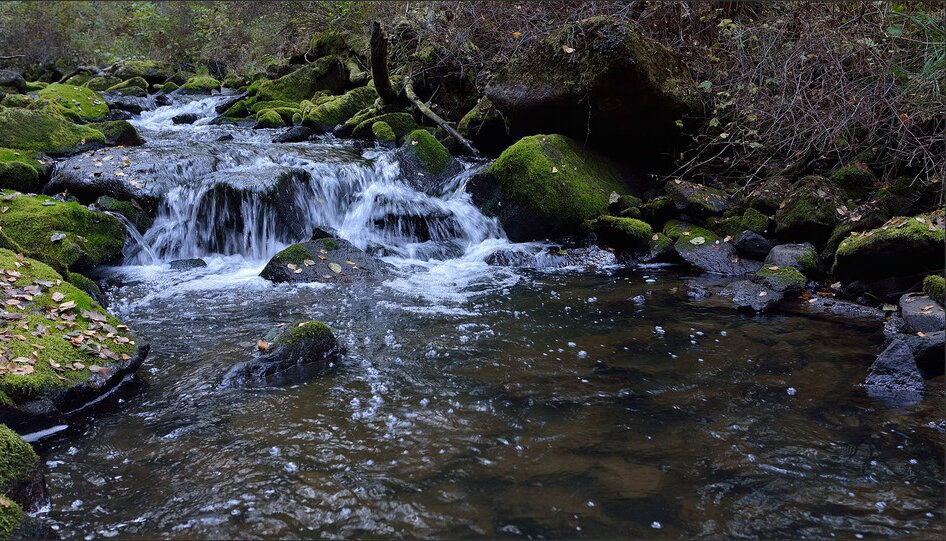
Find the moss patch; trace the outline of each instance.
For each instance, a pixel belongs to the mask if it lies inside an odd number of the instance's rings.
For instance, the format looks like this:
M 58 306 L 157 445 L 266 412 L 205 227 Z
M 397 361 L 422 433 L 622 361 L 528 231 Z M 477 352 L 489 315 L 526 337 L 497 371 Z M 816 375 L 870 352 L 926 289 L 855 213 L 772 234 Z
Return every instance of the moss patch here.
M 372 133 L 374 123 L 381 122 L 388 124 L 396 138 L 404 137 L 416 129 L 417 125 L 412 115 L 408 113 L 398 112 L 400 113 L 389 113 L 370 117 L 358 123 L 355 127 L 352 136 L 362 138 L 369 137 Z
M 89 124 L 89 126 L 103 133 L 106 139 L 106 144 L 113 146 L 119 145 L 126 146 L 138 146 L 144 144 L 144 141 L 133 125 L 125 120 L 112 121 L 93 123 Z
M 894 217 L 880 227 L 861 233 L 853 233 L 841 242 L 836 252 L 832 272 L 843 277 L 853 277 L 876 278 L 909 275 L 943 268 L 944 248 L 943 209 L 933 213 L 914 217 L 906 216 Z
M 7 107 L 27 107 L 34 101 L 31 96 L 23 94 L 8 94 L 4 96 L 0 102 L 0 106 Z
M 260 112 L 257 116 L 256 123 L 254 127 L 258 129 L 263 128 L 277 128 L 284 127 L 285 123 L 279 113 L 273 109 Z
M 605 243 L 615 248 L 624 249 L 636 249 L 647 245 L 652 238 L 653 234 L 651 226 L 645 222 L 635 219 L 610 216 L 605 215 L 594 220 L 593 229 Z
M 35 192 L 41 190 L 40 175 L 39 171 L 43 167 L 37 160 L 34 153 L 20 150 L 0 148 L 0 189 L 12 189 L 25 192 Z
M 132 202 L 126 201 L 121 201 L 108 196 L 101 196 L 96 200 L 95 205 L 101 210 L 120 214 L 135 226 L 139 231 L 143 233 L 150 228 L 154 220 L 147 212 L 135 206 Z
M 209 93 L 214 90 L 219 90 L 222 84 L 216 79 L 208 75 L 198 75 L 188 79 L 181 88 L 187 91 L 194 92 L 200 92 Z
M 6 190 L 0 204 L 8 210 L 0 213 L 0 226 L 5 233 L 31 256 L 48 263 L 61 270 L 72 266 L 87 267 L 113 260 L 120 256 L 124 241 L 124 231 L 119 221 L 114 217 L 104 213 L 91 210 L 77 203 L 64 203 L 46 196 L 27 196 Z M 53 241 L 54 235 L 65 234 L 64 238 Z
M 51 153 L 56 154 L 71 154 L 95 143 L 105 144 L 105 136 L 100 132 L 91 128 L 74 124 L 55 112 L 31 110 L 19 108 L 7 108 L 0 111 L 0 147 Z
M 353 90 L 319 105 L 314 106 L 309 112 L 303 115 L 303 124 L 313 128 L 328 129 L 343 123 L 359 111 L 370 106 L 378 97 L 373 87 L 365 86 Z
M 300 68 L 274 81 L 264 81 L 259 83 L 256 88 L 256 94 L 260 101 L 271 101 L 275 100 L 297 102 L 311 98 L 317 91 L 326 90 L 335 93 L 342 91 L 347 81 L 347 74 L 343 65 L 337 57 L 329 56 L 321 58 L 315 62 Z
M 122 82 L 120 78 L 108 76 L 102 76 L 98 77 L 94 77 L 88 81 L 83 85 L 90 89 L 98 92 L 102 92 L 113 86 Z
M 337 241 L 332 238 L 324 238 L 319 240 L 323 246 L 326 250 L 331 251 L 337 250 L 339 246 Z
M 407 135 L 403 146 L 409 156 L 415 159 L 431 174 L 437 174 L 443 171 L 449 164 L 451 160 L 451 156 L 447 150 L 435 137 L 425 130 L 416 130 Z
M 804 288 L 807 282 L 806 278 L 800 271 L 793 267 L 787 266 L 764 265 L 756 274 L 756 281 L 761 283 L 767 287 L 776 291 L 795 290 L 800 290 Z
M 394 131 L 390 125 L 386 122 L 380 121 L 372 123 L 371 128 L 372 132 L 376 140 L 383 142 L 392 143 L 396 141 L 396 136 Z
M 280 335 L 276 342 L 276 346 L 293 346 L 304 341 L 308 342 L 334 338 L 332 330 L 325 324 L 319 321 L 309 321 L 293 326 Z
M 93 298 L 97 299 L 101 299 L 103 295 L 103 292 L 99 286 L 91 279 L 81 274 L 73 272 L 69 272 L 68 275 L 67 281 Z
M 307 259 L 311 259 L 314 257 L 304 245 L 300 244 L 294 244 L 279 252 L 274 256 L 274 260 L 281 263 L 287 263 L 302 264 Z
M 933 299 L 942 304 L 944 301 L 944 295 L 946 295 L 946 279 L 941 275 L 929 275 L 923 281 L 923 292 L 932 299 Z
M 837 208 L 843 204 L 837 190 L 827 178 L 816 176 L 808 176 L 802 178 L 794 185 L 790 194 L 781 205 L 775 216 L 775 232 L 780 238 L 793 241 L 808 241 L 818 246 L 823 246 L 839 218 Z
M 251 106 L 256 103 L 256 98 L 247 98 L 238 101 L 235 103 L 224 112 L 222 116 L 227 117 L 236 118 L 245 117 L 249 115 L 251 111 Z
M 281 101 L 255 101 L 249 105 L 248 103 L 249 110 L 255 113 L 268 109 L 287 108 L 293 109 L 297 111 L 300 110 L 300 104 L 295 102 Z
M 869 168 L 863 164 L 858 163 L 835 170 L 831 175 L 831 181 L 848 196 L 856 199 L 864 196 L 872 192 L 876 187 L 878 183 L 876 176 L 871 172 Z
M 105 118 L 109 113 L 109 108 L 102 96 L 90 88 L 63 84 L 51 84 L 38 92 L 38 97 L 50 100 L 58 106 L 73 112 L 86 122 Z
M 137 88 L 143 90 L 146 94 L 149 87 L 148 83 L 143 77 L 134 77 L 113 85 L 105 90 L 110 91 L 118 91 L 130 88 Z
M 0 496 L 3 500 L 0 504 L 0 539 L 7 539 L 26 518 L 25 512 L 14 502 L 7 497 L 6 493 L 17 483 L 29 477 L 39 462 L 39 458 L 30 445 L 17 434 L 4 425 L 0 423 Z

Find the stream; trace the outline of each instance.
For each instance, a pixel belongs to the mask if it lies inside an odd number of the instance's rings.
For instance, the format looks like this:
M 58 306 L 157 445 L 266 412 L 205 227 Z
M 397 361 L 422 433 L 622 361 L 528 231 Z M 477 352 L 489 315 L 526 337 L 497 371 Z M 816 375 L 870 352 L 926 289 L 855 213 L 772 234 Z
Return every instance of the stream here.
M 99 270 L 111 310 L 153 347 L 133 387 L 112 397 L 113 407 L 38 444 L 52 497 L 48 517 L 63 538 L 520 537 L 524 538 L 681 537 L 943 537 L 944 531 L 943 408 L 933 399 L 895 410 L 874 402 L 857 386 L 884 342 L 880 330 L 786 314 L 751 316 L 702 305 L 689 294 L 693 286 L 715 278 L 674 267 L 625 268 L 605 251 L 570 260 L 541 243 L 512 244 L 499 225 L 472 206 L 463 185 L 482 164 L 468 163 L 456 178 L 424 194 L 401 179 L 394 151 L 325 137 L 315 142 L 271 144 L 275 131 L 209 125 L 220 97 L 180 100 L 133 119 L 155 157 L 157 172 L 146 180 L 163 193 L 154 227 L 128 242 L 123 265 Z M 348 351 L 333 370 L 304 384 L 248 390 L 220 387 L 227 368 L 252 356 L 257 341 L 275 327 L 302 319 L 319 319 L 331 326 Z M 288 244 L 306 239 L 314 226 L 331 228 L 360 248 L 382 256 L 395 268 L 392 277 L 355 286 L 273 284 L 257 276 L 270 257 Z M 207 267 L 172 271 L 170 260 L 200 257 Z M 291 179 L 278 201 L 257 189 Z M 174 125 L 171 119 L 182 112 L 200 115 L 194 125 Z M 240 191 L 237 197 L 216 196 L 221 182 Z

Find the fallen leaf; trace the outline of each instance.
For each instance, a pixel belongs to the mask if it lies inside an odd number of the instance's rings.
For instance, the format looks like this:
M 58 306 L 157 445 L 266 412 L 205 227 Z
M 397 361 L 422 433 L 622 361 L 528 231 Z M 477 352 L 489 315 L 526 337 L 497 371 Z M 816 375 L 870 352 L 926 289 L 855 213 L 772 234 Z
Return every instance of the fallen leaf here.
M 305 266 L 311 266 L 315 264 L 315 262 L 314 261 L 310 259 L 307 259 L 303 261 L 303 262 Z
M 780 267 L 779 267 L 775 265 L 771 265 L 767 267 L 770 270 L 774 271 L 779 270 Z
M 575 49 L 566 45 L 562 45 L 562 50 L 567 54 L 571 54 L 575 52 Z
M 69 310 L 75 308 L 76 304 L 75 301 L 69 301 L 59 305 L 59 310 Z
M 257 345 L 258 350 L 262 352 L 268 350 L 270 346 L 270 343 L 264 340 L 258 340 Z
M 328 266 L 335 274 L 341 273 L 342 269 L 340 265 L 338 263 L 332 262 L 328 264 Z
M 516 32 L 512 32 L 512 37 L 516 39 L 518 39 L 522 37 L 522 33 L 517 31 Z
M 652 240 L 657 241 L 659 238 L 659 234 L 656 234 L 656 233 L 652 236 Z
M 93 373 L 100 373 L 105 372 L 108 370 L 104 367 L 99 366 L 94 364 L 88 367 Z
M 705 238 L 701 236 L 697 236 L 690 240 L 689 242 L 694 245 L 701 245 L 705 243 Z

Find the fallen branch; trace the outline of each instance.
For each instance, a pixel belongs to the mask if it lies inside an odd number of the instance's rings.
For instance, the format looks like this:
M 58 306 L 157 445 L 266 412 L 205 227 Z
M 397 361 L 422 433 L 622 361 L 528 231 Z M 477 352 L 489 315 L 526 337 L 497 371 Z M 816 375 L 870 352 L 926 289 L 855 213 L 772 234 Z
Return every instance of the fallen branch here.
M 18 55 L 4 56 L 0 56 L 0 61 L 6 60 L 10 60 L 18 58 L 22 58 L 26 56 L 24 54 L 20 54 Z
M 413 103 L 421 113 L 446 131 L 450 135 L 458 141 L 471 155 L 476 156 L 480 155 L 479 151 L 465 138 L 444 120 L 419 99 L 413 88 L 413 82 L 411 78 L 407 78 L 405 82 L 405 93 L 409 101 Z

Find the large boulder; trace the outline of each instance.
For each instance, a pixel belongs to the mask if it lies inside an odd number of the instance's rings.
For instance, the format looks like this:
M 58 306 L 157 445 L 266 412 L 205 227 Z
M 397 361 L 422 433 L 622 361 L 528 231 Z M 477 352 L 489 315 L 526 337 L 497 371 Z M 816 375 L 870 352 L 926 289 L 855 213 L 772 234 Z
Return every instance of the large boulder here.
M 27 83 L 21 74 L 12 70 L 0 69 L 0 91 L 2 91 L 4 86 L 5 88 L 14 90 L 19 93 L 27 93 Z
M 338 94 L 344 91 L 349 85 L 348 71 L 345 66 L 337 57 L 330 56 L 321 58 L 315 62 L 302 67 L 274 81 L 265 80 L 256 87 L 256 96 L 258 101 L 288 101 L 297 103 L 312 98 L 317 91 L 324 90 L 332 94 Z
M 463 116 L 457 126 L 457 131 L 473 143 L 475 148 L 489 156 L 498 156 L 507 147 L 514 142 L 510 135 L 505 117 L 499 111 L 488 98 L 484 97 L 468 112 Z
M 40 461 L 30 444 L 25 441 L 15 432 L 5 425 L 0 424 L 0 539 L 24 538 L 38 538 L 29 534 L 31 518 L 26 514 L 37 512 L 49 502 L 48 493 L 43 475 L 39 468 Z
M 839 220 L 839 208 L 843 212 L 843 200 L 837 188 L 826 178 L 812 175 L 804 177 L 794 184 L 791 192 L 780 205 L 775 217 L 775 234 L 780 239 L 793 242 L 810 242 L 817 246 L 824 246 L 831 232 Z
M 11 189 L 24 192 L 38 192 L 42 187 L 42 180 L 46 177 L 47 167 L 45 160 L 41 160 L 34 152 L 12 149 L 0 148 L 0 189 Z
M 650 225 L 638 219 L 612 216 L 602 216 L 590 222 L 591 228 L 601 242 L 615 249 L 626 251 L 641 251 L 649 253 L 652 248 L 659 250 L 657 246 L 651 246 L 651 242 L 660 239 L 653 239 L 653 232 Z
M 139 77 L 147 81 L 149 85 L 161 84 L 174 74 L 174 70 L 169 64 L 161 62 L 148 60 L 128 60 L 112 66 L 107 70 L 111 76 L 124 80 Z
M 663 233 L 674 240 L 674 248 L 682 259 L 693 266 L 708 272 L 733 276 L 737 276 L 753 274 L 761 268 L 761 262 L 746 258 L 738 254 L 733 245 L 723 239 L 718 238 L 713 232 L 691 224 L 671 220 L 665 225 Z
M 721 190 L 700 184 L 678 179 L 666 183 L 665 190 L 677 208 L 689 216 L 699 218 L 721 214 L 730 208 L 729 196 Z
M 43 152 L 53 155 L 70 155 L 105 144 L 105 136 L 100 132 L 91 128 L 74 124 L 56 112 L 47 110 L 31 110 L 20 108 L 5 108 L 0 111 L 0 147 Z
M 84 292 L 65 280 L 63 276 L 42 262 L 24 257 L 6 249 L 0 249 L 0 267 L 6 278 L 3 293 L 3 313 L 0 319 L 0 336 L 5 336 L 6 345 L 0 361 L 0 422 L 18 431 L 38 431 L 64 422 L 67 414 L 89 403 L 120 383 L 141 364 L 148 350 L 147 345 L 139 346 L 127 328 L 116 318 L 108 314 Z M 25 334 L 30 334 L 29 340 L 12 339 Z
M 105 122 L 91 123 L 89 126 L 101 132 L 105 136 L 107 145 L 112 146 L 141 146 L 145 142 L 134 126 L 125 120 L 114 120 Z
M 331 367 L 342 351 L 331 329 L 320 321 L 308 321 L 291 325 L 272 342 L 262 340 L 258 342 L 258 347 L 262 352 L 257 358 L 234 366 L 225 376 L 223 384 L 227 386 L 270 385 L 292 382 L 298 382 L 323 371 Z
M 180 88 L 183 93 L 202 94 L 209 94 L 213 91 L 217 91 L 220 89 L 221 85 L 220 81 L 208 75 L 198 75 L 188 79 Z
M 677 123 L 703 112 L 697 89 L 686 66 L 668 49 L 655 41 L 643 36 L 629 24 L 615 18 L 600 16 L 580 21 L 545 35 L 530 49 L 516 56 L 492 78 L 486 89 L 486 96 L 508 120 L 513 138 L 538 133 L 562 133 L 580 140 L 588 139 L 591 145 L 639 165 L 672 159 L 674 152 L 684 141 Z
M 377 93 L 372 86 L 364 86 L 349 91 L 344 94 L 327 100 L 321 103 L 302 110 L 303 116 L 302 124 L 320 132 L 328 131 L 338 125 L 343 123 L 360 111 L 372 105 L 377 98 Z
M 124 231 L 120 222 L 114 217 L 105 213 L 94 211 L 73 202 L 64 202 L 45 196 L 28 196 L 14 192 L 5 192 L 0 202 L 6 211 L 0 213 L 0 226 L 5 234 L 29 255 L 41 260 L 62 272 L 69 268 L 76 270 L 86 269 L 119 258 L 124 244 Z
M 267 264 L 259 275 L 264 278 L 279 283 L 323 282 L 327 283 L 346 282 L 380 276 L 387 268 L 387 264 L 359 249 L 344 239 L 328 236 L 314 235 L 318 238 L 309 241 L 292 245 L 276 254 Z
M 871 366 L 863 384 L 870 396 L 893 406 L 902 406 L 914 403 L 920 400 L 924 391 L 924 381 L 911 349 L 905 340 L 897 338 L 893 341 L 877 358 Z
M 430 192 L 435 190 L 447 179 L 458 173 L 461 169 L 460 164 L 438 140 L 429 131 L 422 129 L 417 129 L 407 135 L 402 146 L 398 150 L 396 155 L 404 178 L 421 191 Z
M 914 333 L 930 333 L 943 330 L 946 325 L 946 315 L 942 307 L 925 294 L 909 293 L 902 296 L 899 303 L 902 317 L 907 327 Z
M 877 280 L 889 277 L 917 277 L 917 283 L 929 272 L 943 269 L 946 252 L 944 248 L 944 227 L 943 210 L 915 217 L 903 216 L 893 218 L 880 227 L 861 233 L 854 233 L 841 242 L 836 253 L 832 272 L 842 279 Z
M 620 195 L 627 193 L 618 167 L 611 161 L 585 148 L 578 142 L 564 135 L 551 134 L 525 137 L 504 151 L 496 161 L 483 174 L 472 180 L 468 188 L 473 196 L 473 201 L 487 212 L 498 216 L 509 238 L 515 241 L 545 239 L 577 233 L 582 222 L 608 213 L 612 191 Z

